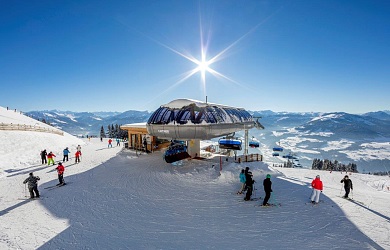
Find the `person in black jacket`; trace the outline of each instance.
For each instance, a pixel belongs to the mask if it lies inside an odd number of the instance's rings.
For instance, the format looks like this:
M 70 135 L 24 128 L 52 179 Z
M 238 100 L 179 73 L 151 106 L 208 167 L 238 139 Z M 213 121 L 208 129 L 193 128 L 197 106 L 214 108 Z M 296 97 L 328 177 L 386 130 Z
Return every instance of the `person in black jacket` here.
M 37 186 L 38 186 L 37 183 L 40 179 L 38 176 L 34 176 L 33 173 L 30 173 L 28 178 L 23 182 L 24 184 L 28 183 L 28 187 L 30 194 L 30 198 L 32 199 L 36 197 L 37 198 L 39 198 L 40 197 L 39 192 Z M 34 197 L 34 193 L 35 191 L 35 195 Z
M 246 195 L 244 199 L 245 201 L 249 201 L 251 198 L 251 197 L 253 190 L 253 184 L 255 181 L 251 178 L 253 177 L 252 172 L 249 171 L 249 167 L 246 167 L 245 171 L 245 175 L 246 181 L 245 180 Z
M 272 175 L 268 174 L 266 175 L 266 179 L 264 179 L 263 184 L 265 193 L 265 197 L 263 201 L 263 206 L 269 206 L 268 201 L 270 198 L 270 197 L 272 190 L 272 184 L 271 179 L 270 181 L 271 176 Z
M 41 155 L 42 164 L 47 164 L 47 158 L 46 160 L 47 153 L 45 148 L 42 152 L 41 150 L 40 157 Z
M 345 195 L 342 197 L 347 198 L 348 198 L 348 196 L 350 192 L 350 190 L 353 190 L 353 186 L 352 182 L 349 178 L 348 175 L 344 175 L 346 176 L 341 180 L 341 183 L 344 183 Z

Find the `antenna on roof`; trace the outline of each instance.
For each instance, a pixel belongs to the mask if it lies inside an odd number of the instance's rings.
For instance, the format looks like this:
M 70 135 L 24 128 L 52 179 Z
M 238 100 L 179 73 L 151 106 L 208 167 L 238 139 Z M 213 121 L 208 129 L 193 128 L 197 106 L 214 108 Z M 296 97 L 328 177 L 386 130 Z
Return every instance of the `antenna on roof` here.
M 206 97 L 206 105 L 207 103 L 207 95 Z

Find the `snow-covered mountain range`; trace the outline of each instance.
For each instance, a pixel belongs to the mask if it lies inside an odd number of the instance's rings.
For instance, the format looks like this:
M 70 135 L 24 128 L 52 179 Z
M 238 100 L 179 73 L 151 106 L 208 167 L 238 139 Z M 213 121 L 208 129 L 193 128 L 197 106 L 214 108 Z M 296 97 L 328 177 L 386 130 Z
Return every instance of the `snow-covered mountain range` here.
M 108 125 L 115 124 L 121 125 L 126 124 L 140 122 L 144 122 L 150 117 L 150 112 L 146 111 L 136 111 L 132 110 L 124 112 L 74 112 L 70 111 L 48 110 L 43 111 L 35 111 L 27 112 L 26 115 L 31 117 L 40 121 L 44 120 L 53 126 L 74 135 L 94 135 L 98 136 L 100 133 L 100 129 L 102 125 L 106 129 Z
M 260 122 L 265 126 L 264 130 L 252 129 L 249 133 L 251 138 L 260 141 L 260 148 L 249 149 L 249 153 L 262 153 L 267 161 L 280 164 L 287 160 L 282 155 L 293 154 L 299 159 L 299 164 L 309 169 L 314 158 L 334 160 L 344 163 L 357 163 L 359 172 L 382 171 L 390 171 L 390 111 L 384 111 L 372 112 L 358 115 L 341 112 L 324 113 L 314 112 L 299 113 L 285 112 L 275 112 L 267 110 L 265 111 L 250 111 L 256 117 L 261 117 Z M 131 110 L 124 112 L 77 112 L 53 110 L 49 111 L 32 111 L 25 114 L 39 120 L 44 119 L 55 127 L 74 135 L 98 135 L 102 125 L 105 129 L 110 123 L 119 125 L 147 121 L 151 113 L 147 111 L 139 111 Z M 272 147 L 279 145 L 285 149 L 278 157 L 272 157 Z M 243 139 L 244 133 L 236 133 Z

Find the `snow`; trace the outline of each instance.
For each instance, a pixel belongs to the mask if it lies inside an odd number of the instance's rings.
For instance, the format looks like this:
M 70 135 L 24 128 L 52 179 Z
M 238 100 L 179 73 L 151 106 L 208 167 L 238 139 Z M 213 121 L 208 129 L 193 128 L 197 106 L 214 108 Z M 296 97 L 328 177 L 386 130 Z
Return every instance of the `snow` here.
M 362 143 L 361 146 L 363 148 L 356 150 L 347 150 L 339 151 L 345 154 L 350 158 L 356 161 L 361 160 L 369 160 L 376 159 L 380 160 L 389 159 L 390 157 L 390 143 L 388 142 L 372 142 L 368 143 Z
M 339 114 L 335 113 L 337 114 L 329 114 L 321 115 L 318 117 L 313 118 L 310 122 L 317 121 L 324 121 L 332 119 L 338 118 L 343 116 L 343 114 Z
M 343 194 L 340 181 L 346 173 L 297 169 L 273 168 L 261 162 L 235 164 L 232 159 L 223 158 L 221 172 L 218 157 L 201 160 L 191 160 L 169 165 L 162 161 L 162 152 L 143 154 L 118 147 L 107 148 L 107 142 L 96 138 L 80 140 L 67 134 L 63 136 L 41 132 L 11 131 L 0 130 L 0 174 L 0 249 L 241 249 L 390 249 L 390 213 L 388 206 L 390 199 L 390 180 L 388 176 L 377 176 L 361 174 L 350 174 L 354 189 L 351 195 L 354 199 L 349 201 L 339 197 Z M 271 175 L 273 193 L 270 202 L 281 203 L 281 207 L 259 208 L 260 201 L 243 202 L 243 196 L 235 194 L 240 186 L 238 174 L 246 166 L 250 167 L 256 180 L 254 197 L 264 197 L 261 183 L 267 173 Z M 62 159 L 62 149 L 67 146 L 73 154 L 78 143 L 82 146 L 82 162 L 75 165 L 73 157 L 65 164 L 65 180 L 68 185 L 50 190 L 44 188 L 55 185 L 58 181 L 54 166 L 40 165 L 39 151 L 44 148 L 57 154 L 57 160 Z M 42 198 L 38 200 L 18 200 L 27 196 L 23 182 L 31 171 L 40 177 L 39 188 Z M 306 204 L 311 194 L 310 183 L 318 173 L 325 186 L 318 206 Z M 32 119 L 0 108 L 0 122 L 4 122 L 6 116 L 12 116 L 20 122 L 30 123 Z M 202 143 L 202 147 L 214 144 L 209 141 Z

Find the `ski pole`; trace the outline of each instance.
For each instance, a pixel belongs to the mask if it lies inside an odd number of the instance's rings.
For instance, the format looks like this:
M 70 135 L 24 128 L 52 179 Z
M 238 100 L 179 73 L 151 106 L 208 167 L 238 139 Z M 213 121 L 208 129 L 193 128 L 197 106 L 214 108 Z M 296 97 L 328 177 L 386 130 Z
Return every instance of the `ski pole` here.
M 25 182 L 25 197 L 27 197 L 27 184 Z

